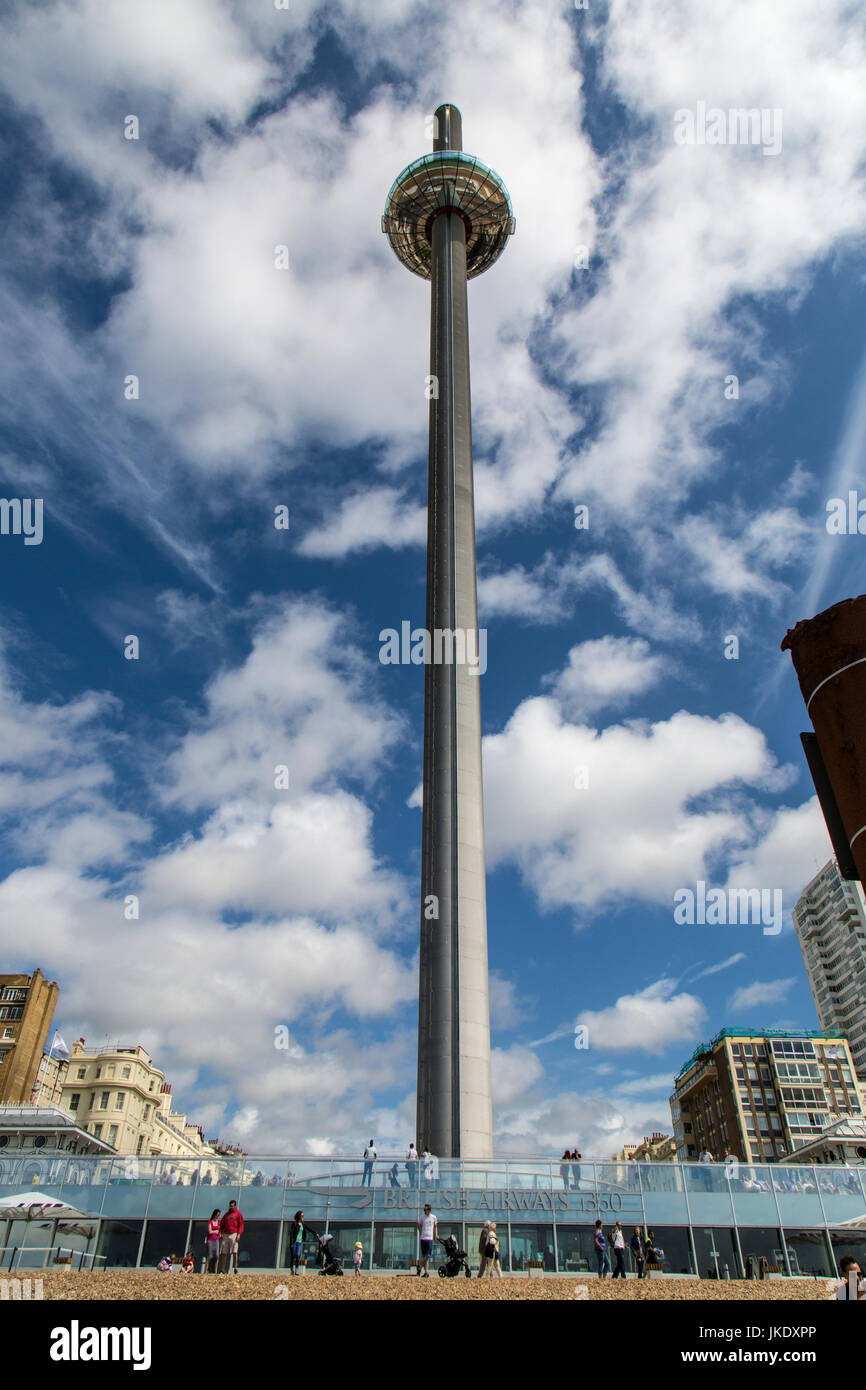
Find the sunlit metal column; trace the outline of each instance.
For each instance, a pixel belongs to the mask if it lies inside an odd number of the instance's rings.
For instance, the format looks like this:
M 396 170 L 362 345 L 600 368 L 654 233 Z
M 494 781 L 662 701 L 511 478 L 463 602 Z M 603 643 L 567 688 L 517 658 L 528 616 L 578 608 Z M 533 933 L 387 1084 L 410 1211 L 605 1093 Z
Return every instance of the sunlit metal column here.
M 492 1111 L 481 746 L 480 675 L 486 653 L 478 634 L 467 295 L 467 279 L 491 265 L 515 227 L 506 190 L 495 173 L 462 151 L 462 122 L 457 108 L 446 104 L 436 111 L 433 154 L 408 166 L 392 187 L 382 224 L 402 262 L 431 281 L 431 314 L 426 625 L 432 644 L 425 685 L 417 1128 L 417 1146 L 444 1156 L 492 1157 Z M 435 635 L 448 634 L 440 646 Z

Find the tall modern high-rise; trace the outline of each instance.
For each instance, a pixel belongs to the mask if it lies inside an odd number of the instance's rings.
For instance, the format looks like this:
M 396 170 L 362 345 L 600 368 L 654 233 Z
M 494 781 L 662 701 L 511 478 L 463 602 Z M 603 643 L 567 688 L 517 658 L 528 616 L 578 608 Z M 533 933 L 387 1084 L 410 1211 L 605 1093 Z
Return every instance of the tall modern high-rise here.
M 441 105 L 434 115 L 433 152 L 409 164 L 392 184 L 381 223 L 399 260 L 414 273 L 431 281 L 427 578 L 426 626 L 430 641 L 425 679 L 417 1145 L 444 1156 L 492 1157 L 489 1002 L 479 680 L 482 663 L 466 657 L 479 654 L 468 328 L 467 281 L 485 271 L 500 255 L 515 225 L 508 193 L 498 174 L 462 150 L 462 119 L 456 106 Z
M 835 860 L 831 859 L 807 885 L 794 907 L 793 918 L 819 1023 L 824 1032 L 842 1032 L 847 1037 L 857 1075 L 861 1083 L 866 1083 L 866 906 L 860 882 L 843 880 Z

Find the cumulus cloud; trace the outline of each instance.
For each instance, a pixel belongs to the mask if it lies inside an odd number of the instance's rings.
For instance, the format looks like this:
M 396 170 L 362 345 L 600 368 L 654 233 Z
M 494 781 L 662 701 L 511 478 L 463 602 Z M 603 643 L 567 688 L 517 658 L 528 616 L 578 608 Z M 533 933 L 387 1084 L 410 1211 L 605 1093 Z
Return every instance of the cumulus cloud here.
M 734 714 L 711 718 L 680 712 L 661 722 L 613 725 L 601 731 L 566 721 L 556 700 L 535 698 L 522 702 L 502 732 L 485 738 L 485 805 L 488 863 L 516 863 L 544 907 L 569 905 L 586 910 L 630 898 L 669 903 L 675 887 L 705 875 L 708 860 L 756 840 L 748 815 L 733 791 L 738 788 L 765 789 L 774 785 L 779 771 L 762 733 Z
M 373 658 L 358 651 L 348 618 L 313 600 L 289 601 L 257 627 L 249 655 L 242 665 L 220 672 L 206 688 L 206 710 L 166 762 L 164 798 L 188 808 L 216 806 L 226 800 L 248 797 L 271 804 L 286 794 L 275 786 L 276 767 L 288 767 L 290 792 L 295 795 L 329 784 L 337 772 L 362 778 L 372 775 L 402 734 L 403 722 L 372 693 Z
M 653 653 L 645 640 L 607 636 L 582 643 L 570 649 L 566 667 L 541 682 L 560 703 L 565 714 L 572 719 L 590 715 L 601 709 L 626 703 L 649 689 L 660 681 L 665 668 L 663 659 Z
M 696 996 L 685 993 L 675 993 L 676 981 L 663 979 L 632 995 L 622 995 L 612 1006 L 598 1011 L 584 1010 L 578 1017 L 578 1023 L 587 1027 L 590 1047 L 597 1050 L 627 1051 L 635 1049 L 652 1053 L 661 1053 L 672 1044 L 694 1040 L 706 1019 L 706 1009 Z
M 491 1056 L 494 1102 L 498 1106 L 506 1106 L 517 1097 L 525 1095 L 543 1076 L 543 1068 L 539 1060 L 530 1049 L 517 1045 L 507 1049 L 493 1048 Z
M 733 993 L 728 1002 L 727 1007 L 729 1011 L 734 1012 L 749 1010 L 764 1005 L 781 1003 L 796 981 L 792 977 L 772 981 L 756 982 L 740 988 Z

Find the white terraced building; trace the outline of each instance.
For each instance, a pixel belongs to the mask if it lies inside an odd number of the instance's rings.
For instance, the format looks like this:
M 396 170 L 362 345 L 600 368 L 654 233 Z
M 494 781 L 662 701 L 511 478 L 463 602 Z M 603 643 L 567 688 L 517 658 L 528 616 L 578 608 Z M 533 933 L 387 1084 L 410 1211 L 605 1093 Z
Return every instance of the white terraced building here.
M 860 882 L 842 880 L 835 859 L 831 859 L 804 889 L 793 911 L 793 918 L 805 964 L 811 992 L 822 1032 L 832 1034 L 840 1032 L 846 1035 L 859 1082 L 866 1087 L 866 902 Z

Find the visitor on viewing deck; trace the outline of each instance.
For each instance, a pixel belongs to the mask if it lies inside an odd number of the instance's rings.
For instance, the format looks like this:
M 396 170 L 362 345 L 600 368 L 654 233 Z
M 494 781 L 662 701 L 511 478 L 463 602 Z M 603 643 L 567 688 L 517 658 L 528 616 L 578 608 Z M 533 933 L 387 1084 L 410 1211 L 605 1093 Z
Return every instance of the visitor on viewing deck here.
M 230 1272 L 234 1266 L 233 1257 L 238 1245 L 239 1238 L 243 1231 L 244 1226 L 242 1214 L 237 1205 L 236 1201 L 232 1199 L 220 1222 L 220 1250 L 219 1273 Z
M 603 1229 L 602 1222 L 599 1218 L 595 1224 L 594 1244 L 596 1253 L 598 1269 L 598 1276 L 603 1280 L 610 1271 L 610 1263 L 607 1248 L 607 1241 Z
M 863 1300 L 866 1296 L 866 1291 L 863 1287 L 863 1279 L 861 1267 L 856 1257 L 848 1255 L 842 1258 L 839 1264 L 839 1270 L 843 1281 L 836 1291 L 834 1297 L 839 1300 L 851 1299 L 851 1275 L 856 1276 L 857 1301 Z
M 614 1279 L 618 1277 L 626 1279 L 625 1258 L 625 1238 L 620 1221 L 616 1220 L 612 1241 L 612 1246 L 615 1259 L 615 1266 L 613 1274 Z
M 581 1175 L 581 1170 L 580 1165 L 581 1155 L 576 1146 L 571 1153 L 571 1183 L 572 1187 L 575 1191 L 579 1190 Z
M 427 1167 L 427 1179 L 430 1186 L 438 1186 L 439 1182 L 439 1162 L 438 1157 L 428 1152 L 427 1156 L 428 1160 Z
M 497 1234 L 496 1223 L 492 1222 L 489 1225 L 485 1254 L 486 1262 L 489 1266 L 489 1277 L 502 1277 L 499 1239 Z M 478 1276 L 481 1277 L 481 1269 Z
M 430 1176 L 429 1171 L 429 1167 L 430 1153 L 426 1146 L 419 1156 L 419 1160 L 420 1182 L 422 1186 L 428 1185 Z
M 434 1240 L 438 1238 L 438 1221 L 436 1216 L 432 1214 L 430 1204 L 426 1203 L 424 1207 L 422 1217 L 416 1224 L 420 1234 L 420 1242 L 421 1258 L 417 1272 L 419 1276 L 429 1277 L 428 1263 Z
M 374 1146 L 374 1140 L 371 1138 L 368 1145 L 363 1154 L 364 1162 L 364 1168 L 362 1180 L 362 1185 L 372 1186 L 372 1181 L 374 1166 L 374 1162 L 377 1156 Z
M 564 1190 L 568 1192 L 570 1185 L 570 1173 L 571 1153 L 567 1148 L 563 1153 L 560 1165 L 560 1174 L 563 1182 Z
M 290 1274 L 294 1275 L 299 1273 L 299 1267 L 301 1258 L 303 1241 L 309 1234 L 314 1234 L 309 1226 L 305 1225 L 304 1214 L 302 1210 L 298 1210 L 295 1214 L 291 1225 L 289 1237 L 289 1252 Z
M 399 1168 L 398 1163 L 396 1160 L 388 1172 L 389 1181 L 392 1188 L 400 1188 L 399 1173 Z
M 417 1180 L 417 1168 L 418 1156 L 413 1142 L 410 1142 L 405 1158 L 405 1165 L 408 1177 L 410 1187 L 415 1187 Z
M 219 1246 L 220 1240 L 220 1208 L 214 1209 L 208 1222 L 207 1233 L 205 1244 L 206 1264 L 206 1272 L 216 1274 L 218 1269 Z
M 642 1231 L 640 1227 L 636 1227 L 630 1242 L 630 1248 L 637 1272 L 637 1278 L 641 1280 L 644 1276 L 645 1256 L 646 1253 L 642 1237 Z

